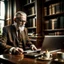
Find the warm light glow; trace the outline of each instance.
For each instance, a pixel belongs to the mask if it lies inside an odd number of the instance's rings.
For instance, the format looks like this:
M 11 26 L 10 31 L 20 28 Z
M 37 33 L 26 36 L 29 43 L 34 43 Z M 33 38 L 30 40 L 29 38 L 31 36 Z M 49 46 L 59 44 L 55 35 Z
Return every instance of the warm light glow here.
M 3 1 L 0 1 L 0 19 L 4 19 L 5 17 L 5 6 Z
M 0 34 L 1 36 L 3 31 L 2 30 L 4 26 L 4 22 L 5 16 L 5 6 L 4 1 L 0 1 Z
M 0 20 L 0 34 L 1 36 L 3 31 L 2 30 L 4 26 L 4 21 L 2 20 Z

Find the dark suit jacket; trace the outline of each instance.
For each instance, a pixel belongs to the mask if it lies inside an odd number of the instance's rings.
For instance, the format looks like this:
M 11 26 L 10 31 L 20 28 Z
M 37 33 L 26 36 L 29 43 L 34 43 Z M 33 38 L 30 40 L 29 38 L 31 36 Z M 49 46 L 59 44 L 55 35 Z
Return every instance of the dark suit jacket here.
M 16 34 L 17 31 L 14 25 L 9 25 L 11 26 L 5 26 L 3 29 L 2 42 L 3 47 L 6 53 L 12 46 L 15 47 L 19 47 L 24 49 L 25 51 L 26 47 L 30 47 L 31 43 L 32 44 L 29 39 L 27 32 L 27 29 L 25 27 L 24 31 L 21 32 L 20 37 L 19 39 L 17 36 L 17 32 Z

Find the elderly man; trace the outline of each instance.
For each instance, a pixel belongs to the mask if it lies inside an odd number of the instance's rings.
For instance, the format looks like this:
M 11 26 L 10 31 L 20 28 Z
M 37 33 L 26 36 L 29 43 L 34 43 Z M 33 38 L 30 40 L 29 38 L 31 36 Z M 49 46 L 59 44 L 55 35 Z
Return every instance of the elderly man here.
M 36 50 L 37 49 L 35 45 L 30 42 L 27 31 L 27 28 L 25 28 L 26 20 L 27 22 L 27 17 L 26 13 L 22 12 L 23 11 L 18 11 L 15 16 L 14 19 L 15 21 L 13 22 L 15 23 L 9 26 L 5 26 L 3 29 L 3 35 L 1 36 L 3 36 L 2 40 L 2 44 L 4 52 L 4 53 L 17 54 L 22 54 L 24 50 L 29 49 Z

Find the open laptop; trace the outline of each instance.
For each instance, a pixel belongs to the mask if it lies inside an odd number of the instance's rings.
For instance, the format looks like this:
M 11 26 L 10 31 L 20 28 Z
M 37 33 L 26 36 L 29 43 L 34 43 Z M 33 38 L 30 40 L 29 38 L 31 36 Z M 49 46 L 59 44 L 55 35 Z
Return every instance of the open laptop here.
M 55 36 L 46 36 L 45 35 L 44 40 L 42 44 L 42 50 L 47 50 L 47 49 L 51 51 L 54 50 L 60 49 L 64 48 L 64 35 L 57 35 Z
M 33 51 L 30 53 L 25 54 L 26 57 L 35 58 L 35 57 L 38 57 L 44 54 L 43 53 L 44 51 L 48 50 L 52 52 L 54 52 L 57 51 L 63 48 L 64 45 L 64 36 L 62 35 L 61 36 L 45 36 L 43 42 L 42 42 L 42 46 L 41 49 L 39 49 L 37 51 Z M 39 53 L 42 52 L 42 53 Z M 38 52 L 37 52 L 38 51 Z M 40 52 L 39 52 L 40 51 Z

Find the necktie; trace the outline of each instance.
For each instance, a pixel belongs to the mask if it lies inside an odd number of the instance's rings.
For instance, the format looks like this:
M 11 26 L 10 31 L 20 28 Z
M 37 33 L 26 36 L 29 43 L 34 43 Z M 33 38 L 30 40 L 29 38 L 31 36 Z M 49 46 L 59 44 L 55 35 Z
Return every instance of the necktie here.
M 20 30 L 18 30 L 18 37 L 19 43 L 18 43 L 21 48 L 21 44 L 22 46 L 22 48 L 25 49 L 25 48 L 22 35 L 20 32 Z
M 18 39 L 20 39 L 20 30 L 18 30 L 18 34 L 17 35 Z

